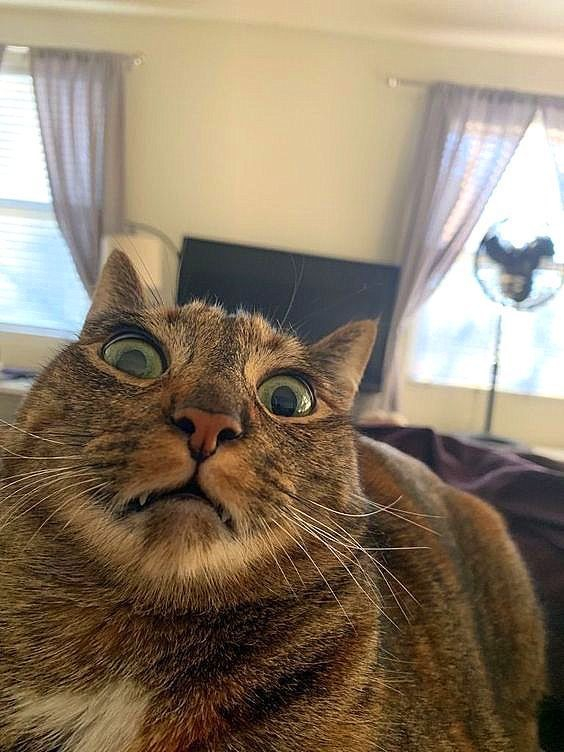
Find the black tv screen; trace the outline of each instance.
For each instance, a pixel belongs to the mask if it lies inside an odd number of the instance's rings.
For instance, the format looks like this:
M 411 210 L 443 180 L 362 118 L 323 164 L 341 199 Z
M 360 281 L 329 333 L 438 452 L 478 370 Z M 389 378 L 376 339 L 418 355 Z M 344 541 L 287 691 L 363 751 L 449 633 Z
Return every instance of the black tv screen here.
M 241 307 L 260 312 L 270 320 L 292 328 L 307 342 L 314 342 L 350 320 L 379 319 L 378 337 L 360 389 L 378 392 L 381 382 L 382 363 L 397 289 L 399 270 L 397 266 L 348 261 L 313 255 L 246 246 L 216 241 L 186 237 L 182 248 L 177 302 L 183 304 L 196 297 L 221 303 L 230 313 Z

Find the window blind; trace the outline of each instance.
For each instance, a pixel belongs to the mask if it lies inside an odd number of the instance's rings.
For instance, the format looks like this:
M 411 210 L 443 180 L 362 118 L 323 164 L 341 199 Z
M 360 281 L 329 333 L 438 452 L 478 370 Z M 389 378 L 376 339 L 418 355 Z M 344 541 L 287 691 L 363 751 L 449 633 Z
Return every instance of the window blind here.
M 88 296 L 79 278 L 69 250 L 60 231 L 54 215 L 32 81 L 25 57 L 21 53 L 13 54 L 8 47 L 0 74 L 0 327 L 19 328 L 26 331 L 45 330 L 62 334 L 75 333 L 80 329 L 89 304 Z

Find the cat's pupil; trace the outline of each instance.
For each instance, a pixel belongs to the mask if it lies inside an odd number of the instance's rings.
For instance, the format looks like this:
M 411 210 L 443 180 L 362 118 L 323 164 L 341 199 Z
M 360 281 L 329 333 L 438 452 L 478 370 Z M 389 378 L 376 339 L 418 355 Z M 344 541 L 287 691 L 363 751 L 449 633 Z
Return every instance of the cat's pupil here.
M 119 357 L 116 363 L 116 368 L 132 375 L 141 377 L 146 373 L 148 364 L 146 355 L 141 350 L 135 349 L 131 349 L 123 352 Z
M 291 417 L 295 414 L 298 407 L 298 398 L 294 391 L 289 386 L 279 386 L 273 391 L 271 399 L 271 409 L 274 414 L 287 417 Z

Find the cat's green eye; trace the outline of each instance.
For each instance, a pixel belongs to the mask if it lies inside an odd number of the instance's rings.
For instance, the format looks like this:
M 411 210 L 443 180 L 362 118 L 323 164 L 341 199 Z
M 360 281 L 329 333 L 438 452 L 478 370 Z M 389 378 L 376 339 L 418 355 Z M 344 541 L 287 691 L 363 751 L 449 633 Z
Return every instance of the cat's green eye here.
M 312 391 L 305 381 L 295 376 L 287 374 L 278 374 L 267 379 L 258 387 L 258 396 L 260 401 L 271 414 L 283 417 L 302 417 L 311 414 L 315 406 L 315 402 Z
M 123 335 L 113 339 L 102 349 L 102 357 L 106 363 L 123 372 L 141 379 L 154 379 L 160 376 L 166 368 L 160 352 L 155 346 L 145 339 L 130 335 Z

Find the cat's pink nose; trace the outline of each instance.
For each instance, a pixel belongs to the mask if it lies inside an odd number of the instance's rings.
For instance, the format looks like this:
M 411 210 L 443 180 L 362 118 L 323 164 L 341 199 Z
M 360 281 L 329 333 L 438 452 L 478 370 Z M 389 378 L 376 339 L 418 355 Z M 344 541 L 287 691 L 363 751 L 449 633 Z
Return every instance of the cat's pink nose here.
M 188 442 L 192 458 L 198 461 L 202 461 L 213 454 L 221 443 L 234 440 L 242 434 L 242 428 L 238 419 L 231 415 L 220 413 L 214 413 L 190 407 L 178 411 L 174 417 L 174 424 L 189 436 Z

